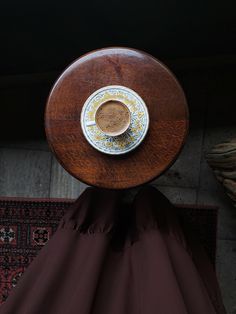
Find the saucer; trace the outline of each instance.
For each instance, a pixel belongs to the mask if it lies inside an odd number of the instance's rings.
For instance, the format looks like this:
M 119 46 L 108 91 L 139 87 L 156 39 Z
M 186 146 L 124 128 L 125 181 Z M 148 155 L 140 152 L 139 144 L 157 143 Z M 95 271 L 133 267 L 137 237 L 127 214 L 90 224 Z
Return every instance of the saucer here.
M 81 113 L 81 127 L 84 135 L 89 144 L 99 151 L 106 154 L 115 155 L 125 154 L 135 149 L 144 139 L 149 127 L 149 116 L 146 104 L 140 96 L 132 89 L 118 85 L 109 85 L 111 86 L 106 86 L 97 90 L 87 98 L 83 106 Z M 116 100 L 120 101 L 126 105 L 130 111 L 131 115 L 131 121 L 130 126 L 124 134 L 117 136 L 109 136 L 103 133 L 93 121 L 95 120 L 95 113 L 98 107 L 103 103 L 110 100 Z

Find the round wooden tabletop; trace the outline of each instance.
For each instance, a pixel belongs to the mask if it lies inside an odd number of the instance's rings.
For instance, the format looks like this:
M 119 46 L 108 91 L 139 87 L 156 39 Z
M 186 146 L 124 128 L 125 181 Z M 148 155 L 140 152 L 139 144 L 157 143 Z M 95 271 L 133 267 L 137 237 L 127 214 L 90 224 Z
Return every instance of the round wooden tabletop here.
M 188 130 L 188 109 L 184 93 L 176 78 L 166 66 L 147 53 L 129 48 L 113 47 L 93 51 L 81 57 L 74 62 L 64 71 L 55 84 L 49 96 L 45 113 L 45 128 L 48 141 L 59 162 L 73 176 L 89 185 L 113 189 L 119 189 L 128 188 L 140 185 L 152 180 L 159 176 L 172 164 L 177 157 L 185 141 Z M 82 132 L 80 122 L 80 114 L 85 101 L 94 91 L 109 85 L 119 85 L 127 87 L 135 91 L 144 101 L 148 108 L 150 120 L 149 129 L 144 141 L 134 150 L 128 154 L 115 156 L 102 153 L 93 148 L 87 141 Z

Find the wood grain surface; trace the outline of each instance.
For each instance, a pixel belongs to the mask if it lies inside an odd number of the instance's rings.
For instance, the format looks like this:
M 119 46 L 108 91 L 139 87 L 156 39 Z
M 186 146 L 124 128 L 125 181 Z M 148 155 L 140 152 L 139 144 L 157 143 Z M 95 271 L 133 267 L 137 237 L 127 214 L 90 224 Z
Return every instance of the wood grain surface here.
M 149 54 L 134 49 L 114 47 L 97 50 L 84 55 L 73 63 L 64 71 L 55 84 L 49 96 L 45 113 L 45 127 L 48 141 L 56 157 L 63 167 L 73 176 L 87 184 L 105 188 L 118 189 L 133 187 L 152 180 L 158 176 L 170 166 L 177 157 L 185 141 L 188 129 L 188 109 L 184 93 L 174 75 L 161 63 Z M 121 85 L 132 89 L 140 95 L 148 107 L 150 118 L 150 125 L 148 133 L 142 144 L 136 149 L 128 154 L 120 156 L 110 156 L 97 151 L 85 139 L 80 126 L 80 115 L 82 107 L 87 98 L 96 90 L 107 85 Z

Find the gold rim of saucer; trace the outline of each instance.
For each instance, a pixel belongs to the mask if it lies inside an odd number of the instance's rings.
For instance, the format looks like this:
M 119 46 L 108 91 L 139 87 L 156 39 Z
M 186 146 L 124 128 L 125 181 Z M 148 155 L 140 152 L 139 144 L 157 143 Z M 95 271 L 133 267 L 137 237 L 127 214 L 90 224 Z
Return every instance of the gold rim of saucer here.
M 116 99 L 108 99 L 110 100 L 106 100 L 100 104 L 96 110 L 95 115 L 95 121 L 96 125 L 105 135 L 113 137 L 119 136 L 123 134 L 129 129 L 131 122 L 131 113 L 127 105 L 121 101 Z M 114 133 L 107 132 L 103 130 L 97 121 L 97 114 L 101 107 L 107 103 L 109 102 L 116 102 L 122 105 L 127 111 L 129 115 L 129 123 L 127 123 L 127 126 L 121 130 L 121 131 L 114 134 Z

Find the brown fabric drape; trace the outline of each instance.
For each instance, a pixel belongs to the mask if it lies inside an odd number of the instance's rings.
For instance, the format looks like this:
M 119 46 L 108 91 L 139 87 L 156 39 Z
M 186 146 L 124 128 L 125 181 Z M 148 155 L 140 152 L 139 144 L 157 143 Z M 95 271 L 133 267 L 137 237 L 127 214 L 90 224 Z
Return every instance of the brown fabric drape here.
M 131 205 L 120 202 L 120 192 L 88 188 L 70 208 L 61 221 L 57 231 L 28 268 L 6 301 L 0 308 L 0 314 L 177 314 L 208 314 L 225 313 L 214 271 L 204 252 L 189 235 L 184 234 L 175 215 L 175 208 L 162 194 L 152 187 L 145 187 L 140 190 Z

